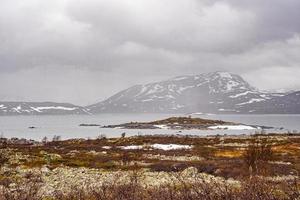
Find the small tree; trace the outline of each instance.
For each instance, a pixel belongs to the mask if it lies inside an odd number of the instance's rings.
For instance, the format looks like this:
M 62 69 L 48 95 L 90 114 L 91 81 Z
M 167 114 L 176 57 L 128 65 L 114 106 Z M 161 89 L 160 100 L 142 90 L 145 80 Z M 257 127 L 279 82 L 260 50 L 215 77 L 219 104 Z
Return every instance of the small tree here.
M 60 141 L 61 140 L 61 136 L 55 135 L 54 134 L 52 141 L 55 142 Z
M 44 138 L 43 136 L 42 143 L 45 144 L 48 142 L 48 138 L 45 136 Z
M 98 140 L 103 140 L 107 139 L 106 135 L 104 134 L 99 134 L 97 137 Z

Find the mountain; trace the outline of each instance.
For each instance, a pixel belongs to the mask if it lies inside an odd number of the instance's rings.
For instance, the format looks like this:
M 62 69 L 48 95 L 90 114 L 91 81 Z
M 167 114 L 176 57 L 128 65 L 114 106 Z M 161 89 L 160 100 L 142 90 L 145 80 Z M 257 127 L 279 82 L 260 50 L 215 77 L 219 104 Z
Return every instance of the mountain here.
M 0 115 L 55 115 L 76 114 L 87 114 L 88 112 L 82 107 L 67 103 L 63 103 L 43 102 L 0 102 Z
M 284 93 L 274 93 L 262 92 L 253 87 L 238 75 L 226 72 L 215 72 L 191 76 L 180 76 L 164 81 L 142 85 L 137 85 L 122 91 L 102 102 L 86 107 L 89 112 L 94 113 L 147 113 L 190 113 L 194 112 L 209 113 L 263 113 L 264 105 L 273 109 L 272 105 L 279 104 L 286 99 L 286 103 L 290 101 L 293 97 L 289 97 Z M 264 110 L 269 113 L 278 112 L 275 110 Z
M 198 75 L 182 76 L 176 77 L 168 80 L 142 85 L 135 85 L 116 94 L 104 101 L 86 107 L 82 107 L 67 103 L 41 102 L 0 102 L 0 115 L 53 115 L 113 113 L 205 113 L 228 114 L 300 114 L 300 91 L 296 92 L 295 91 L 286 93 L 261 91 L 253 87 L 238 75 L 226 72 L 213 72 Z

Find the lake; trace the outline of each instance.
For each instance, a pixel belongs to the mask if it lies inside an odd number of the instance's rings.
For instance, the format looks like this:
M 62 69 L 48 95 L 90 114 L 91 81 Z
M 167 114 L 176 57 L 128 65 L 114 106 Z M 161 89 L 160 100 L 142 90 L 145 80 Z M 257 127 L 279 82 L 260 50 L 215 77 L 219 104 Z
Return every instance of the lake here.
M 0 116 L 0 134 L 5 137 L 15 137 L 39 140 L 45 136 L 51 139 L 55 135 L 60 135 L 62 139 L 75 138 L 96 138 L 99 134 L 104 134 L 108 137 L 119 137 L 124 131 L 127 136 L 149 134 L 177 134 L 200 135 L 233 134 L 250 134 L 255 132 L 252 130 L 183 130 L 181 133 L 177 130 L 160 130 L 156 129 L 146 130 L 135 130 L 113 129 L 103 129 L 99 127 L 83 127 L 78 124 L 97 124 L 102 125 L 117 124 L 135 121 L 149 121 L 163 119 L 172 116 L 187 116 L 185 115 L 157 114 L 102 114 L 98 115 L 78 115 L 56 116 Z M 251 125 L 260 125 L 276 127 L 276 129 L 266 130 L 269 132 L 283 132 L 296 130 L 300 131 L 300 115 L 191 115 L 194 117 L 198 117 L 210 119 L 218 119 L 226 121 L 239 122 Z M 29 127 L 37 127 L 31 130 Z M 285 130 L 280 130 L 281 126 Z

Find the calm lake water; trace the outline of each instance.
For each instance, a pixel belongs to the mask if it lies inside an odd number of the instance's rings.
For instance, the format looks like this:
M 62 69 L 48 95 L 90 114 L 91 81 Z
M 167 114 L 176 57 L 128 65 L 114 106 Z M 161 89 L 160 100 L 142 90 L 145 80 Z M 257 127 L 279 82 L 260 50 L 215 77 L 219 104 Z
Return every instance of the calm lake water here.
M 232 134 L 249 134 L 254 133 L 254 130 L 192 130 L 185 130 L 180 133 L 175 130 L 135 130 L 113 129 L 103 129 L 99 127 L 82 127 L 78 124 L 97 124 L 102 125 L 117 124 L 134 121 L 149 121 L 163 119 L 172 116 L 178 116 L 180 115 L 160 114 L 102 114 L 98 115 L 86 115 L 64 116 L 0 116 L 0 135 L 7 137 L 15 137 L 33 139 L 39 140 L 45 136 L 51 138 L 55 135 L 60 135 L 63 139 L 74 138 L 94 138 L 101 134 L 104 134 L 108 137 L 118 137 L 125 131 L 127 136 L 141 134 L 178 134 L 201 135 Z M 280 132 L 297 130 L 300 131 L 300 115 L 193 115 L 194 117 L 198 117 L 210 119 L 219 119 L 229 121 L 244 123 L 250 125 L 260 125 L 276 127 L 276 129 L 268 130 L 268 132 Z M 33 125 L 36 129 L 30 129 Z M 282 126 L 285 130 L 279 130 Z

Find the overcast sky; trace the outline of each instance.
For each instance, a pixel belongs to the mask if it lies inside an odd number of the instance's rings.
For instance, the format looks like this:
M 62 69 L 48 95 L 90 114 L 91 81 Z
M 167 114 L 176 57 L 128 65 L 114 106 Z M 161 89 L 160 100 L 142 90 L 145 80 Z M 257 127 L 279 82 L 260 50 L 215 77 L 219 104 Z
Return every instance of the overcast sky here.
M 93 103 L 106 98 L 118 91 L 133 85 L 166 79 L 178 75 L 197 74 L 219 70 L 238 73 L 253 85 L 261 89 L 300 89 L 300 0 L 158 0 L 0 0 L 0 100 L 43 101 L 47 100 L 62 102 L 69 102 L 81 105 Z

